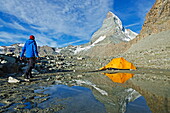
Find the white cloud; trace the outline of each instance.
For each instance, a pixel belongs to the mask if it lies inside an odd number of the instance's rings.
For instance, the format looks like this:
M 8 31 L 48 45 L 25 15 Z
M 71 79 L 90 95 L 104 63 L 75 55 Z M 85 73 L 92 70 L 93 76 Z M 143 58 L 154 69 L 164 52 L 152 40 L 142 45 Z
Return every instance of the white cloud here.
M 0 3 L 1 4 L 0 11 L 2 11 L 10 14 L 15 16 L 26 23 L 35 25 L 40 26 L 40 27 L 36 29 L 43 30 L 43 32 L 47 32 L 50 30 L 54 30 L 54 34 L 60 33 L 64 33 L 70 35 L 80 37 L 84 39 L 90 39 L 91 35 L 91 33 L 95 30 L 101 25 L 106 13 L 110 10 L 110 4 L 114 3 L 113 2 L 112 0 L 83 0 L 85 1 L 77 0 L 26 0 L 1 0 Z M 17 25 L 17 23 L 13 23 L 16 24 L 21 30 L 21 26 Z
M 10 24 L 13 25 L 11 27 L 22 30 L 27 31 L 23 26 L 16 22 L 12 23 L 14 24 Z
M 7 32 L 0 32 L 0 37 L 2 42 L 8 43 L 6 42 L 19 43 L 19 41 L 21 41 L 23 39 L 23 37 L 27 37 L 25 35 L 17 35 L 12 33 L 7 33 Z M 14 37 L 15 37 L 15 38 Z M 21 42 L 20 43 L 21 43 Z
M 28 35 L 17 34 L 4 32 L 0 32 L 0 41 L 5 43 L 10 42 L 12 42 L 12 44 L 17 43 L 25 43 L 26 40 L 30 38 L 29 37 Z M 46 37 L 45 35 L 41 34 L 35 34 L 37 35 L 33 35 L 35 36 L 35 40 L 36 40 L 38 46 L 40 46 L 47 45 L 52 47 L 56 47 L 58 46 L 57 42 L 51 39 Z
M 81 40 L 77 40 L 72 42 L 62 44 L 61 46 L 60 44 L 61 47 L 74 44 L 75 43 L 83 41 Z
M 27 31 L 24 27 L 15 21 L 13 21 L 13 23 L 6 22 L 1 19 L 0 18 L 0 23 L 4 25 L 1 25 L 0 27 L 4 27 L 5 26 L 11 28 L 17 29 L 25 31 Z
M 35 40 L 37 41 L 37 45 L 40 46 L 47 45 L 51 47 L 57 47 L 58 46 L 57 41 L 53 40 L 54 39 L 49 38 L 45 35 L 41 34 L 35 34 L 37 35 L 33 35 L 35 36 Z
M 124 26 L 125 28 L 134 26 L 139 25 L 141 24 L 139 23 L 136 23 L 127 25 Z

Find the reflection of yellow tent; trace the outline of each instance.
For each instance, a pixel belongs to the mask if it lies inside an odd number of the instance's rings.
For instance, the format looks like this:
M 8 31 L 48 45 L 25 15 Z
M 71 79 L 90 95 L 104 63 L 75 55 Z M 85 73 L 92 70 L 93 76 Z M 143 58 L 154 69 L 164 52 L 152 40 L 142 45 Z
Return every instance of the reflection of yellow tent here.
M 136 67 L 131 63 L 125 60 L 125 59 L 121 57 L 119 58 L 115 58 L 111 60 L 113 61 L 110 62 L 105 66 L 99 69 L 102 70 L 109 69 L 110 68 L 123 69 L 132 69 L 136 70 Z
M 121 83 L 125 83 L 128 79 L 132 78 L 134 74 L 128 73 L 113 73 L 115 74 L 103 73 L 110 78 L 113 82 Z

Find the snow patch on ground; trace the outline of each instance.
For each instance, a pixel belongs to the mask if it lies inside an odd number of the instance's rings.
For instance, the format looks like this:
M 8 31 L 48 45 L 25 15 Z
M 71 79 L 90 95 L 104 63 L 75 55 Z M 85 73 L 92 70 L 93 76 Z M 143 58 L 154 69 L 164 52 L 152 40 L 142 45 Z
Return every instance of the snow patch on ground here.
M 22 43 L 18 44 L 18 46 L 23 47 L 24 45 L 25 44 Z
M 135 38 L 138 34 L 128 29 L 125 29 L 124 33 L 126 37 L 127 36 L 128 37 L 123 40 L 125 41 L 129 41 Z
M 104 36 L 100 36 L 92 45 L 94 45 L 100 42 L 106 38 L 105 34 Z
M 84 51 L 85 49 L 85 51 L 91 48 L 92 47 L 96 46 L 94 45 L 100 42 L 106 38 L 105 34 L 104 36 L 100 36 L 92 45 L 87 46 L 83 48 L 79 47 L 81 46 L 77 47 L 77 48 L 74 53 L 75 54 L 79 53 L 80 51 Z

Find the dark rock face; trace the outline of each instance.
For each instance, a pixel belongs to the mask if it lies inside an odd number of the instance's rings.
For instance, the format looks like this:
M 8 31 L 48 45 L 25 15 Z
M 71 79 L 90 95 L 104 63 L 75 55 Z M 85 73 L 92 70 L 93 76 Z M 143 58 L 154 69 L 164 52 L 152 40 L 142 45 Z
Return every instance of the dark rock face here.
M 4 55 L 0 55 L 0 72 L 2 75 L 8 73 L 18 73 L 20 69 L 20 65 L 19 60 L 15 57 Z
M 155 4 L 153 6 L 146 16 L 146 19 L 144 23 L 141 31 L 138 37 L 141 38 L 145 37 L 149 35 L 156 34 L 160 32 L 165 31 L 170 29 L 170 1 L 168 0 L 156 0 Z

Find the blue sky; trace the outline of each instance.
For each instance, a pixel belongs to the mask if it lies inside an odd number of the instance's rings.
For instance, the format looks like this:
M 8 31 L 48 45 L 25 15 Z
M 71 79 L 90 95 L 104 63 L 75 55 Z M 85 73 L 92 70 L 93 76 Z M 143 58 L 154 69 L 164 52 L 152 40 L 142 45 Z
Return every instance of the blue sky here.
M 83 44 L 89 42 L 93 33 L 102 26 L 102 23 L 105 18 L 108 11 L 110 11 L 117 15 L 121 20 L 125 28 L 133 30 L 135 32 L 139 33 L 142 27 L 146 14 L 154 4 L 155 0 L 0 0 L 0 46 L 8 46 L 15 43 L 24 43 L 28 39 L 30 35 L 35 35 L 38 46 L 47 45 L 53 47 L 63 47 L 69 45 L 78 45 Z

